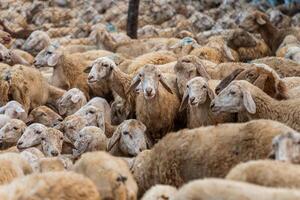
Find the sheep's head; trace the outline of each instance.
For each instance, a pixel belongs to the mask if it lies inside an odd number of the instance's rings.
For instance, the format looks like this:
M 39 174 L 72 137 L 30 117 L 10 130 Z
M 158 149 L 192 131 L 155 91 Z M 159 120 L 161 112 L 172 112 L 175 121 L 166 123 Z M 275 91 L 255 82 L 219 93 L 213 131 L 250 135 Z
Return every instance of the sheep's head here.
M 300 64 L 300 45 L 296 47 L 292 47 L 288 48 L 287 52 L 285 56 L 285 58 L 287 58 L 293 60 L 298 63 Z
M 179 41 L 174 45 L 170 47 L 177 55 L 179 55 L 183 56 L 188 54 L 195 48 L 201 47 L 200 46 L 196 40 L 190 37 L 185 37 Z
M 88 123 L 86 119 L 84 117 L 76 115 L 71 115 L 67 117 L 63 120 L 63 121 L 57 128 L 63 132 L 64 132 L 65 136 L 66 142 L 73 144 L 76 140 L 78 136 L 79 131 L 83 128 L 88 125 Z
M 101 128 L 103 130 L 105 130 L 105 122 L 104 115 L 103 111 L 102 111 L 98 108 L 92 105 L 86 105 L 76 112 L 75 115 L 81 116 L 82 117 L 87 120 L 88 125 L 93 126 L 97 126 Z
M 212 90 L 210 89 L 206 79 L 202 77 L 196 77 L 192 79 L 186 84 L 186 89 L 181 102 L 180 110 L 183 110 L 186 106 L 188 103 L 191 107 L 192 106 L 198 107 L 197 106 L 205 103 L 208 99 L 213 100 L 214 98 L 214 94 Z
M 171 87 L 168 84 L 166 80 L 159 70 L 152 64 L 146 64 L 133 79 L 129 90 L 135 90 L 138 85 L 140 84 L 141 89 L 143 92 L 145 99 L 149 99 L 147 100 L 153 99 L 156 95 L 158 91 L 159 83 L 161 83 L 164 88 L 170 93 L 173 94 Z
M 144 124 L 137 120 L 133 119 L 129 120 L 126 120 L 118 126 L 117 130 L 115 131 L 108 144 L 108 151 L 110 151 L 115 145 L 119 146 L 119 148 L 122 152 L 123 153 L 128 156 L 135 156 L 142 151 L 146 149 L 147 149 L 147 145 L 151 146 L 147 137 L 145 133 L 146 131 L 146 127 Z
M 3 44 L 9 44 L 11 42 L 11 38 L 10 34 L 4 31 L 0 30 L 0 43 Z
M 227 43 L 228 47 L 233 48 L 231 49 L 236 49 L 242 47 L 254 47 L 258 44 L 257 43 L 255 39 L 251 34 L 244 30 L 239 29 L 235 31 L 234 31 L 231 36 L 228 40 Z
M 78 110 L 84 105 L 87 103 L 86 97 L 85 96 L 83 92 L 76 88 L 73 88 L 68 91 L 59 99 L 57 103 L 58 105 L 58 110 L 60 115 L 66 115 L 68 116 L 75 113 Z
M 17 143 L 17 148 L 20 149 L 24 149 L 38 145 L 41 143 L 41 135 L 46 131 L 47 127 L 42 124 L 36 123 L 34 123 L 32 124 L 26 128 L 23 134 L 20 138 Z
M 4 114 L 10 117 L 11 118 L 15 119 L 19 119 L 23 121 L 26 121 L 27 117 L 27 113 L 21 104 L 16 101 L 9 101 L 6 105 L 0 108 L 0 114 Z
M 46 48 L 50 43 L 50 38 L 46 32 L 42 31 L 35 31 L 30 34 L 30 35 L 26 40 L 22 47 L 22 49 L 26 51 L 30 51 L 34 50 L 35 52 L 39 52 Z
M 56 129 L 52 128 L 47 128 L 46 131 L 41 134 L 41 141 L 42 149 L 45 155 L 50 156 L 59 156 L 62 150 L 62 145 L 64 140 L 63 133 Z
M 28 117 L 27 122 L 28 123 L 40 123 L 46 126 L 52 127 L 56 126 L 62 121 L 62 117 L 58 114 L 49 108 L 45 106 L 39 106 L 31 111 Z
M 26 125 L 23 121 L 16 119 L 12 119 L 4 126 L 0 129 L 0 142 L 1 144 L 6 143 L 12 144 L 17 143 L 17 142 L 25 130 L 26 129 Z
M 286 88 L 286 87 L 284 83 L 280 78 L 278 74 L 272 69 L 269 66 L 261 64 L 256 64 L 251 67 L 247 69 L 237 69 L 230 74 L 222 80 L 216 88 L 216 94 L 219 94 L 228 84 L 234 80 L 245 80 L 251 83 L 261 89 L 265 92 L 270 96 L 277 99 L 281 100 L 283 99 L 287 99 Z
M 11 57 L 10 52 L 5 46 L 0 43 L 0 61 L 3 62 L 7 63 L 7 59 L 8 61 Z
M 62 50 L 60 49 L 58 44 L 57 43 L 53 43 L 51 44 L 40 52 L 35 58 L 34 63 L 35 67 L 39 68 L 42 67 L 54 67 L 59 63 L 60 59 L 63 54 Z
M 224 90 L 219 93 L 211 103 L 211 108 L 213 112 L 217 113 L 221 112 L 236 113 L 243 111 L 247 111 L 248 113 L 252 114 L 256 113 L 256 105 L 252 97 L 248 87 L 246 87 L 250 85 L 247 81 L 234 81 L 227 86 Z
M 251 32 L 257 31 L 259 28 L 259 27 L 263 26 L 267 23 L 269 22 L 268 16 L 265 14 L 259 11 L 256 11 L 252 12 L 246 12 L 244 16 L 241 19 L 239 26 L 244 29 Z
M 88 67 L 84 70 L 85 73 L 89 73 L 88 78 L 88 83 L 93 83 L 101 80 L 105 80 L 109 78 L 113 69 L 117 67 L 113 60 L 107 57 L 103 57 L 97 59 Z
M 277 160 L 289 162 L 296 164 L 300 164 L 300 134 L 295 132 L 288 132 L 288 133 L 276 136 L 273 140 L 273 144 L 272 151 L 270 155 L 270 157 L 274 158 Z
M 188 55 L 178 59 L 178 60 L 175 66 L 175 70 L 177 78 L 178 79 L 176 79 L 180 94 L 183 95 L 186 87 L 186 83 L 191 79 L 197 76 L 201 76 L 207 79 L 210 79 L 210 77 L 206 71 L 203 64 L 201 60 L 195 56 Z
M 131 107 L 129 103 L 125 100 L 121 98 L 117 99 L 115 99 L 115 100 L 111 105 L 111 123 L 114 125 L 118 125 L 128 118 L 130 116 L 131 112 Z

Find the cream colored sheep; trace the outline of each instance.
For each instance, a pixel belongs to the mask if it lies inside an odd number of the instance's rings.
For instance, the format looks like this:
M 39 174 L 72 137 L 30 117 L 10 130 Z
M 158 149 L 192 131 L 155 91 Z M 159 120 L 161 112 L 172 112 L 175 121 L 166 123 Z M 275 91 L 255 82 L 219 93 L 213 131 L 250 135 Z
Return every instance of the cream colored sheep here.
M 13 119 L 19 119 L 25 122 L 26 120 L 27 122 L 27 114 L 22 105 L 16 101 L 9 101 L 8 103 L 1 107 L 0 108 L 0 114 L 4 114 L 8 116 Z
M 94 182 L 97 187 L 99 193 L 103 199 L 130 199 L 134 200 L 137 199 L 137 192 L 138 188 L 136 183 L 132 176 L 126 163 L 120 158 L 114 157 L 105 152 L 90 152 L 82 155 L 80 159 L 75 163 L 73 170 L 78 173 L 82 174 L 90 178 Z
M 298 178 L 300 174 L 300 166 L 284 162 L 279 161 L 267 160 L 260 160 L 256 161 L 251 161 L 237 165 L 227 174 L 226 179 L 231 180 L 245 182 L 268 187 L 284 188 L 288 188 L 292 189 L 295 188 L 299 188 L 300 186 Z
M 276 52 L 276 56 L 279 57 L 285 57 L 285 56 L 288 52 L 290 48 L 300 47 L 300 41 L 293 35 L 287 35 L 282 42 L 278 48 Z
M 248 81 L 241 80 L 239 81 L 233 81 L 212 101 L 211 106 L 213 112 L 218 113 L 222 112 L 233 113 L 238 113 L 240 121 L 246 120 L 246 121 L 254 119 L 269 119 L 278 121 L 284 123 L 298 131 L 300 131 L 300 123 L 298 119 L 300 112 L 300 99 L 285 100 L 279 101 L 272 98 L 265 93 L 260 89 L 248 82 Z
M 235 181 L 226 180 L 220 179 L 205 179 L 193 181 L 185 185 L 177 191 L 177 194 L 171 199 L 178 200 L 184 199 L 189 200 L 199 199 L 212 200 L 216 200 L 214 199 L 223 200 L 229 199 L 234 200 L 255 200 L 259 199 L 270 200 L 294 200 L 300 198 L 300 193 L 298 190 L 286 189 L 270 188 L 259 186 L 253 184 L 243 183 Z
M 43 132 L 46 132 L 47 128 L 47 127 L 42 124 L 38 123 L 33 123 L 25 129 L 24 133 L 22 135 L 19 139 L 17 143 L 17 144 L 18 149 L 27 149 L 27 148 L 36 146 L 40 151 L 41 149 L 41 145 L 40 147 L 41 140 L 41 136 Z
M 290 47 L 285 55 L 285 59 L 286 58 L 290 59 L 298 63 L 299 65 L 300 63 L 300 43 L 299 41 L 299 46 L 295 47 Z
M 0 168 L 1 172 L 0 181 L 0 185 L 6 184 L 11 182 L 15 179 L 29 174 L 32 173 L 32 169 L 29 163 L 17 153 L 2 153 L 4 154 L 0 154 Z
M 141 200 L 161 200 L 165 199 L 167 200 L 172 199 L 172 197 L 176 194 L 177 190 L 175 187 L 167 185 L 156 185 L 150 188 L 143 196 Z
M 256 159 L 262 159 L 267 158 L 272 149 L 272 139 L 279 134 L 295 131 L 285 125 L 275 121 L 265 120 L 254 120 L 246 123 L 222 124 L 216 126 L 212 126 L 187 130 L 182 130 L 176 133 L 170 133 L 157 143 L 152 149 L 141 152 L 134 160 L 131 169 L 139 187 L 139 194 L 141 194 L 151 187 L 157 184 L 166 184 L 178 187 L 189 181 L 197 178 L 212 177 L 225 177 L 229 170 L 237 164 L 241 162 Z
M 6 200 L 16 200 L 20 199 L 29 200 L 41 200 L 45 199 L 52 200 L 83 200 L 81 199 L 90 200 L 97 200 L 101 199 L 96 187 L 91 180 L 83 176 L 76 173 L 70 172 L 50 172 L 46 173 L 39 173 L 30 175 L 23 178 L 18 179 L 10 184 L 0 187 L 0 193 L 1 199 Z
M 93 126 L 87 126 L 80 130 L 78 134 L 78 138 L 75 140 L 74 145 L 73 154 L 76 158 L 86 152 L 99 151 L 105 151 L 107 147 L 108 140 L 103 130 L 97 127 Z
M 37 30 L 37 31 L 32 32 L 28 38 L 26 40 L 22 47 L 22 49 L 31 53 L 34 55 L 36 55 L 45 48 L 49 46 L 51 42 L 51 40 L 47 33 L 46 32 Z
M 187 128 L 194 128 L 202 126 L 212 125 L 220 123 L 233 122 L 233 120 L 229 114 L 216 115 L 211 111 L 210 106 L 211 101 L 213 100 L 215 96 L 214 92 L 215 88 L 214 85 L 220 81 L 208 80 L 202 77 L 195 77 L 187 82 L 185 91 L 181 102 L 180 111 L 181 111 L 188 106 L 187 117 Z
M 87 103 L 86 97 L 85 96 L 83 92 L 76 88 L 71 88 L 73 89 L 68 90 L 57 102 L 59 114 L 68 116 L 73 114 L 83 106 Z
M 38 107 L 37 107 L 31 111 L 27 119 L 27 123 L 39 123 L 49 127 L 53 127 L 57 125 L 63 120 L 61 116 L 51 109 L 46 106 L 40 106 Z
M 33 63 L 34 58 L 29 54 L 20 50 L 14 49 L 7 49 L 4 45 L 0 44 L 0 60 L 3 62 L 12 66 L 16 64 L 20 64 L 29 66 L 30 65 Z
M 156 141 L 160 139 L 170 131 L 171 131 L 174 125 L 174 122 L 177 117 L 178 112 L 180 103 L 175 91 L 172 91 L 170 82 L 167 82 L 165 75 L 162 75 L 158 69 L 152 64 L 148 64 L 143 67 L 140 71 L 133 79 L 129 90 L 134 90 L 139 84 L 142 91 L 138 95 L 136 99 L 136 116 L 137 120 L 141 121 L 147 128 L 147 135 L 152 142 Z M 168 102 L 168 106 L 165 106 L 165 102 Z
M 119 156 L 125 156 L 127 157 L 136 156 L 142 151 L 152 146 L 151 145 L 149 141 L 149 140 L 146 135 L 146 126 L 142 123 L 137 120 L 133 119 L 129 120 L 126 120 L 119 125 L 116 130 L 113 134 L 108 143 L 107 149 L 112 155 Z
M 61 154 L 62 150 L 63 142 L 64 140 L 63 133 L 56 129 L 52 128 L 47 128 L 46 131 L 41 133 L 41 145 L 43 152 L 46 156 L 57 156 Z
M 0 130 L 0 140 L 1 148 L 7 148 L 16 145 L 19 139 L 24 132 L 26 128 L 26 124 L 22 121 L 17 119 L 12 119 L 4 125 Z

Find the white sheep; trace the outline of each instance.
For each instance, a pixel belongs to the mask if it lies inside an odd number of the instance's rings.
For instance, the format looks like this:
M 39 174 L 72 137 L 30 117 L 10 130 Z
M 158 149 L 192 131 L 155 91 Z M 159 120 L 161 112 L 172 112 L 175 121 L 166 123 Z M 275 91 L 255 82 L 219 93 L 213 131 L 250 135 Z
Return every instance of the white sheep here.
M 264 119 L 269 119 L 276 120 L 285 124 L 293 128 L 298 131 L 300 131 L 300 123 L 298 119 L 300 116 L 300 99 L 285 100 L 279 101 L 272 98 L 265 93 L 260 89 L 253 85 L 247 81 L 243 80 L 233 81 L 212 101 L 211 106 L 213 112 L 218 113 L 222 112 L 233 113 L 238 113 L 239 120 Z
M 42 124 L 38 123 L 33 123 L 27 127 L 22 135 L 19 139 L 17 143 L 17 148 L 21 150 L 40 145 L 41 141 L 41 134 L 47 130 L 47 127 Z M 39 149 L 41 149 L 40 147 Z
M 26 128 L 26 124 L 22 121 L 17 119 L 13 119 L 6 123 L 0 130 L 0 142 L 2 149 L 3 147 L 5 148 L 13 146 L 17 144 L 17 142 L 21 136 L 24 132 Z
M 4 114 L 8 116 L 13 119 L 19 119 L 25 122 L 27 119 L 27 114 L 25 110 L 21 104 L 19 102 L 15 101 L 9 101 L 7 104 L 1 107 L 0 108 L 0 114 Z
M 146 127 L 144 124 L 137 120 L 133 119 L 129 120 L 126 120 L 119 125 L 116 130 L 113 134 L 108 143 L 107 149 L 112 155 L 119 156 L 136 156 L 142 151 L 152 146 L 151 145 L 149 141 L 149 140 L 146 135 Z
M 46 131 L 41 133 L 41 145 L 43 152 L 46 156 L 57 156 L 61 154 L 62 150 L 63 141 L 64 141 L 63 133 L 56 129 L 52 128 L 47 128 Z

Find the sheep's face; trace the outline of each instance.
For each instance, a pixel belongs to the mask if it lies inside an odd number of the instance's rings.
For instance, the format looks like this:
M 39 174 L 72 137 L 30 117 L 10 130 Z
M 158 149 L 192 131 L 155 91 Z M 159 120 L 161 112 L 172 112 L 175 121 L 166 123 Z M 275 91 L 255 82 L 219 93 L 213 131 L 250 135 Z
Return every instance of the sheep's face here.
M 211 103 L 211 107 L 212 111 L 217 113 L 222 112 L 236 113 L 247 110 L 250 114 L 254 114 L 256 111 L 256 106 L 254 101 L 250 93 L 246 88 L 240 86 L 238 81 L 234 81 L 223 90 Z
M 280 135 L 275 137 L 273 140 L 273 150 L 272 154 L 275 158 L 277 160 L 289 162 L 296 164 L 300 164 L 300 135 L 299 133 L 289 132 L 290 133 Z
M 76 88 L 73 88 L 65 93 L 58 101 L 58 110 L 60 115 L 66 115 L 68 116 L 75 113 L 78 110 L 87 102 L 86 98 L 83 92 Z
M 16 143 L 23 133 L 25 131 L 26 125 L 23 121 L 15 119 L 13 119 L 10 121 L 4 126 L 0 129 L 0 142 L 3 143 Z
M 75 115 L 71 115 L 64 119 L 64 121 L 60 124 L 58 128 L 64 133 L 66 137 L 69 141 L 67 141 L 73 144 L 76 140 L 78 138 L 78 134 L 81 129 L 88 125 L 88 123 L 86 119 L 84 117 Z
M 37 68 L 42 67 L 55 67 L 59 62 L 62 55 L 62 51 L 58 49 L 60 47 L 56 44 L 52 44 L 50 45 L 44 49 L 37 55 L 35 59 L 34 64 Z
M 4 61 L 5 62 L 11 58 L 10 52 L 5 46 L 0 43 L 0 61 Z
M 244 29 L 251 32 L 257 31 L 259 28 L 259 27 L 264 25 L 267 23 L 268 19 L 267 15 L 264 14 L 264 13 L 257 11 L 255 12 L 247 12 L 241 17 L 239 26 Z
M 51 127 L 57 126 L 62 120 L 62 117 L 58 114 L 49 108 L 45 106 L 40 106 L 31 111 L 31 112 L 28 117 L 28 123 L 40 123 L 46 126 Z
M 270 22 L 276 26 L 277 26 L 283 21 L 284 17 L 284 16 L 282 12 L 278 10 L 271 10 L 269 13 L 270 18 Z
M 106 57 L 102 57 L 104 58 L 99 58 L 94 61 L 91 66 L 86 69 L 87 72 L 90 68 L 90 71 L 88 77 L 88 83 L 93 83 L 101 80 L 105 80 L 109 78 L 111 74 L 112 71 L 116 65 L 113 60 L 110 59 Z
M 146 140 L 147 140 L 145 135 L 146 127 L 144 124 L 136 120 L 126 120 L 120 125 L 116 131 L 121 135 L 119 145 L 120 150 L 126 155 L 133 156 L 137 156 L 137 154 L 146 149 L 147 149 L 147 144 Z
M 207 100 L 209 97 L 212 101 L 214 97 L 213 91 L 209 88 L 207 81 L 202 77 L 197 77 L 195 78 L 194 78 L 187 82 L 186 89 L 183 99 L 183 101 L 188 101 L 189 105 L 193 107 L 193 106 L 197 107 L 199 105 L 204 104 Z
M 75 140 L 74 145 L 75 149 L 73 149 L 73 155 L 76 157 L 80 156 L 82 154 L 87 150 L 89 145 L 92 141 L 92 136 L 91 136 L 87 134 L 82 133 L 82 130 L 78 135 L 78 137 L 76 141 Z
M 15 101 L 10 101 L 4 106 L 0 108 L 0 113 L 3 113 L 11 118 L 15 119 L 19 119 L 23 121 L 26 121 L 27 117 L 27 112 L 26 112 L 21 104 Z
M 52 128 L 48 128 L 44 133 L 42 133 L 41 141 L 42 149 L 45 155 L 50 156 L 59 156 L 62 150 L 62 146 L 64 138 L 63 137 L 63 133 L 56 129 Z
M 39 52 L 41 51 L 49 45 L 50 41 L 50 39 L 46 32 L 40 31 L 35 31 L 30 34 L 30 35 L 26 40 L 22 47 L 22 49 L 26 51 L 30 51 L 35 50 L 33 51 Z
M 9 44 L 11 42 L 11 38 L 10 34 L 4 31 L 0 30 L 0 43 L 3 44 Z
M 90 105 L 82 107 L 79 111 L 78 110 L 75 114 L 82 117 L 87 120 L 88 125 L 93 126 L 99 126 L 100 128 L 104 128 L 104 122 L 103 124 L 104 119 L 104 115 L 97 107 Z
M 35 124 L 32 124 L 25 129 L 24 133 L 20 138 L 17 143 L 17 148 L 20 149 L 24 149 L 38 145 L 41 143 L 41 135 L 46 131 L 47 127 L 42 124 L 37 123 L 33 123 Z

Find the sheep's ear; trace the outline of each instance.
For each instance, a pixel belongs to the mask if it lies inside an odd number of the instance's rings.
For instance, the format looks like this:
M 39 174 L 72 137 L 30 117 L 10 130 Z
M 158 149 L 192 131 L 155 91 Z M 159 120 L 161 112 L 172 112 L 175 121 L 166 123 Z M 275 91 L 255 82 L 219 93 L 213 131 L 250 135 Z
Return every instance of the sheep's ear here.
M 189 95 L 188 92 L 188 90 L 186 89 L 183 96 L 179 110 L 181 112 L 182 111 L 187 107 Z
M 211 79 L 210 75 L 208 74 L 204 66 L 200 60 L 198 61 L 196 61 L 195 64 L 196 69 L 200 76 L 206 78 L 207 80 Z
M 266 82 L 268 78 L 268 75 L 266 74 L 263 74 L 259 75 L 257 79 L 254 81 L 253 85 L 254 85 L 262 90 L 264 90 Z
M 90 72 L 92 68 L 92 66 L 88 66 L 88 67 L 84 69 L 84 73 L 90 73 Z
M 23 108 L 18 107 L 16 108 L 16 113 L 22 113 L 26 111 Z M 0 109 L 1 110 L 1 109 Z M 1 112 L 1 111 L 0 111 Z
M 260 16 L 262 15 L 258 15 L 256 19 L 256 21 L 259 25 L 263 25 L 266 24 L 266 20 L 262 18 L 264 17 Z
M 78 103 L 80 99 L 80 95 L 72 95 L 71 97 L 71 101 L 74 103 Z
M 212 89 L 208 87 L 207 86 L 208 90 L 208 95 L 211 101 L 212 100 L 215 98 L 215 95 Z
M 234 61 L 235 60 L 230 49 L 227 45 L 228 44 L 224 44 L 223 47 L 223 49 L 227 58 L 231 61 Z
M 139 79 L 139 74 L 135 76 L 132 81 L 131 84 L 126 92 L 126 96 L 130 91 L 132 91 L 138 86 L 141 81 L 140 77 Z
M 108 152 L 111 151 L 112 148 L 117 144 L 121 137 L 121 133 L 120 128 L 117 128 L 117 129 L 109 140 L 107 147 L 107 150 Z
M 169 93 L 173 94 L 173 92 L 171 88 L 168 84 L 165 78 L 161 75 L 159 79 L 159 80 L 162 85 Z
M 249 91 L 243 91 L 243 103 L 246 109 L 249 113 L 254 114 L 256 113 L 256 105 Z
M 104 114 L 101 110 L 99 113 L 98 111 L 97 117 L 97 121 L 98 127 L 104 131 L 105 133 L 105 123 L 106 123 L 104 118 Z
M 244 69 L 239 68 L 235 70 L 230 74 L 223 79 L 218 85 L 215 90 L 216 94 L 219 94 L 228 84 L 229 86 L 229 83 L 233 81 L 240 73 L 244 71 Z
M 53 53 L 53 54 L 48 60 L 47 64 L 52 67 L 56 65 L 57 65 L 58 62 L 60 57 L 61 57 L 61 53 L 57 52 Z

